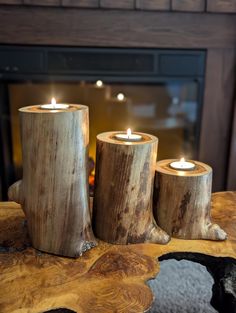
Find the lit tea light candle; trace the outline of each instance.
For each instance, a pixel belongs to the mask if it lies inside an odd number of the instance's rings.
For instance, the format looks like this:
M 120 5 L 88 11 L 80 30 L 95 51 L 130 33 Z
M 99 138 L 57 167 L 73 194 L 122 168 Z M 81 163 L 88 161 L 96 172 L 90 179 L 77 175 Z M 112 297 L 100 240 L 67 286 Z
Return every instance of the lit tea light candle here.
M 156 168 L 154 188 L 154 215 L 158 221 L 158 225 L 172 237 L 191 240 L 194 239 L 221 240 L 225 240 L 227 235 L 217 224 L 211 223 L 211 213 L 210 215 L 211 206 L 212 168 L 208 165 L 195 160 L 185 161 L 183 157 L 181 160 L 175 160 L 169 159 L 156 162 Z
M 118 101 L 124 101 L 125 99 L 125 95 L 122 93 L 118 93 L 116 97 L 117 97 Z
M 97 80 L 96 82 L 96 86 L 100 88 L 103 87 L 103 81 L 101 80 Z
M 136 133 L 132 133 L 131 129 L 129 128 L 128 128 L 126 133 L 118 133 L 114 135 L 115 139 L 128 142 L 139 141 L 143 140 L 141 135 Z
M 130 129 L 125 133 L 112 131 L 103 133 L 97 135 L 96 164 L 96 179 L 94 197 L 94 211 L 93 228 L 98 238 L 113 244 L 131 244 L 144 242 L 163 243 L 167 243 L 170 237 L 157 227 L 150 208 L 150 204 L 152 200 L 154 174 L 154 170 L 156 162 L 158 143 L 158 138 L 152 135 L 143 133 L 138 133 L 132 134 Z M 129 142 L 131 137 L 140 141 Z M 127 219 L 132 219 L 132 223 L 127 223 Z
M 179 170 L 194 170 L 195 168 L 195 163 L 189 161 L 185 161 L 184 157 L 183 159 L 182 157 L 179 161 L 175 161 L 170 163 L 169 165 L 172 169 Z
M 69 108 L 69 105 L 67 104 L 58 104 L 57 105 L 56 100 L 57 99 L 53 98 L 52 97 L 51 104 L 45 104 L 40 106 L 41 109 L 52 110 L 60 110 L 64 109 L 64 110 Z

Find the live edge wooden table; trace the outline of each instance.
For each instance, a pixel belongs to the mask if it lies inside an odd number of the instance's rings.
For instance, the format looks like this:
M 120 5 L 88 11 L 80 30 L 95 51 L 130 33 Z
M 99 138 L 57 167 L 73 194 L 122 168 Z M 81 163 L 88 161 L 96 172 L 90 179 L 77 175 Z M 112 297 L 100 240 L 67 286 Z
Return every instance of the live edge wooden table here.
M 228 232 L 228 240 L 224 242 L 218 242 L 198 240 L 186 240 L 172 239 L 168 245 L 146 244 L 130 245 L 126 246 L 112 245 L 100 242 L 98 246 L 87 252 L 80 258 L 76 259 L 64 258 L 43 253 L 30 247 L 24 214 L 17 204 L 10 202 L 0 203 L 0 313 L 72 312 L 85 313 L 123 313 L 127 312 L 132 313 L 145 312 L 152 306 L 153 294 L 145 282 L 158 274 L 159 268 L 158 260 L 171 258 L 192 260 L 204 264 L 214 278 L 212 305 L 220 312 L 231 313 L 236 311 L 236 192 L 213 193 L 212 216 L 214 221 Z

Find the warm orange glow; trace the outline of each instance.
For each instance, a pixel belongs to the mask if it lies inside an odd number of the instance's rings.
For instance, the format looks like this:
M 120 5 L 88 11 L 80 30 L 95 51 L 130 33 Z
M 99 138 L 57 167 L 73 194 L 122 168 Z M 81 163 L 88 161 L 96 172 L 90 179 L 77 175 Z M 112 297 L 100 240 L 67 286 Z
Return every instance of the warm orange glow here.
M 185 162 L 185 158 L 181 158 L 180 161 L 181 162 Z

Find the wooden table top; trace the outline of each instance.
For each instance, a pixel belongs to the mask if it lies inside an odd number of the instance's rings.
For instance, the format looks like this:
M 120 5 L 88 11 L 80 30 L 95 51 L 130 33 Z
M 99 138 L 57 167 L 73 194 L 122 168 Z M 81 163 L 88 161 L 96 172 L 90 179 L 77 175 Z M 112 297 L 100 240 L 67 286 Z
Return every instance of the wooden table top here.
M 224 242 L 218 242 L 202 240 L 188 240 L 172 239 L 167 245 L 149 244 L 141 244 L 124 246 L 118 245 L 113 245 L 102 242 L 95 248 L 85 253 L 81 258 L 73 259 L 55 256 L 40 252 L 30 247 L 24 215 L 19 205 L 12 202 L 0 202 L 0 313 L 37 313 L 59 308 L 66 308 L 79 313 L 89 313 L 93 312 L 100 313 L 133 313 L 144 312 L 151 306 L 153 299 L 152 292 L 145 283 L 149 279 L 154 278 L 159 270 L 158 257 L 174 252 L 196 252 L 219 257 L 231 257 L 236 259 L 236 192 L 213 193 L 212 210 L 212 218 L 217 223 L 228 233 L 228 240 Z

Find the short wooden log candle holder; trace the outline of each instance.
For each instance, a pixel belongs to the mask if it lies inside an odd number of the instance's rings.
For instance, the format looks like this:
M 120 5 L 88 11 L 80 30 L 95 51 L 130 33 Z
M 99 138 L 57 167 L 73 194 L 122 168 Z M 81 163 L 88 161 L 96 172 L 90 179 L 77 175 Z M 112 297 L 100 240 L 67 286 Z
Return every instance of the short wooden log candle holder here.
M 9 188 L 9 198 L 21 204 L 26 216 L 28 229 L 33 247 L 43 251 L 63 256 L 76 257 L 92 247 L 96 244 L 92 230 L 89 207 L 88 178 L 88 148 L 89 140 L 88 107 L 81 105 L 69 105 L 68 109 L 44 109 L 40 106 L 25 107 L 20 109 L 20 114 L 23 160 L 23 180 L 17 182 Z
M 150 135 L 139 133 L 142 137 L 142 141 L 132 142 L 120 141 L 115 138 L 115 132 L 108 132 L 97 135 L 97 140 L 95 184 L 95 190 L 93 212 L 93 228 L 96 236 L 101 239 L 110 243 L 117 244 L 123 244 L 147 242 L 160 243 L 165 244 L 170 240 L 169 236 L 158 227 L 153 217 L 152 206 L 153 187 L 158 143 L 158 139 Z
M 227 236 L 225 232 L 216 224 L 212 224 L 210 215 L 211 203 L 212 171 L 211 167 L 201 162 L 191 161 L 195 163 L 195 168 L 191 170 L 178 170 L 174 169 L 169 165 L 175 160 L 164 160 L 157 162 L 154 193 L 154 215 L 158 225 L 170 235 L 177 238 L 188 239 L 198 239 L 221 240 L 225 240 Z

